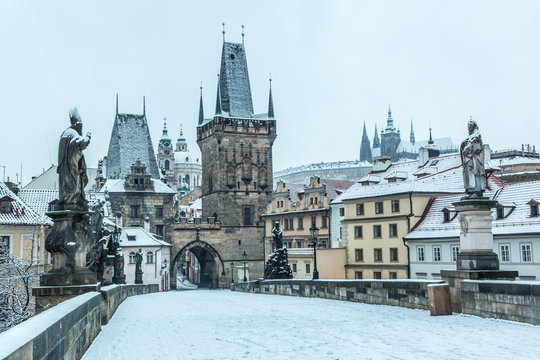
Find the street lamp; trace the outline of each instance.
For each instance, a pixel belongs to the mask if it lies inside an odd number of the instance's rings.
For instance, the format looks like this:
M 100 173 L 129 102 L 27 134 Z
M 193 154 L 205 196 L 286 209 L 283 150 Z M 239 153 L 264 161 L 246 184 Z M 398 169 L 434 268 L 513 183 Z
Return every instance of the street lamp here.
M 311 235 L 311 245 L 313 246 L 314 252 L 314 265 L 313 276 L 313 280 L 319 279 L 319 273 L 317 269 L 317 262 L 316 251 L 317 247 L 318 237 L 319 227 L 318 229 L 314 223 L 313 223 L 310 229 Z
M 243 261 L 244 261 L 243 265 L 244 269 L 243 268 L 244 272 L 244 277 L 243 281 L 246 282 L 247 282 L 246 271 L 246 265 L 247 253 L 244 251 L 242 255 Z
M 117 263 L 118 240 L 118 229 L 116 225 L 115 226 L 115 227 L 111 235 L 111 236 L 113 243 L 114 255 L 113 270 L 113 274 L 112 283 L 114 284 L 118 284 Z

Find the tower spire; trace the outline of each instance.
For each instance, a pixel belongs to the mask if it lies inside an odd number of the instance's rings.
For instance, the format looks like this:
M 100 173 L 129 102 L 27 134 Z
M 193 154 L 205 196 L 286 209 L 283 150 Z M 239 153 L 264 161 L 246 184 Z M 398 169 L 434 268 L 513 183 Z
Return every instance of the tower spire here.
M 244 25 L 241 25 L 242 31 L 241 35 L 242 37 L 242 44 L 244 44 L 244 40 L 245 34 L 244 29 Z
M 118 92 L 116 95 L 116 117 L 118 114 Z
M 270 118 L 274 118 L 273 97 L 272 99 L 272 90 L 271 86 L 272 82 L 271 74 L 270 73 L 269 82 L 269 98 L 268 113 L 268 117 Z
M 217 87 L 216 104 L 215 115 L 220 115 L 222 114 L 221 103 L 220 81 L 220 76 L 218 72 L 217 76 L 218 78 Z
M 162 132 L 162 134 L 163 136 L 168 135 L 168 132 L 166 124 L 166 120 L 167 120 L 165 116 L 163 120 L 164 122 L 164 126 Z
M 415 137 L 413 127 L 413 121 L 411 116 L 411 125 L 410 136 L 410 140 L 411 144 L 415 145 Z
M 145 96 L 143 96 L 143 114 L 145 117 Z
M 360 161 L 366 161 L 371 163 L 372 161 L 372 156 L 370 142 L 368 137 L 367 134 L 365 121 L 364 120 L 363 129 L 363 133 L 361 141 L 360 150 Z
M 429 128 L 430 134 L 428 144 L 432 145 L 433 143 L 434 145 L 434 142 L 432 138 L 432 129 L 431 127 Z
M 225 42 L 225 24 L 223 21 L 222 26 L 222 32 L 223 42 Z
M 202 125 L 202 124 L 204 120 L 203 105 L 202 88 L 203 90 L 202 83 L 201 81 L 200 92 L 200 103 L 199 112 L 198 125 Z
M 394 128 L 392 114 L 390 104 L 389 105 L 388 110 L 387 125 L 386 129 L 387 131 L 391 131 L 395 130 Z
M 380 143 L 377 129 L 377 125 L 375 123 L 375 128 L 373 142 L 373 148 L 378 148 L 380 147 Z

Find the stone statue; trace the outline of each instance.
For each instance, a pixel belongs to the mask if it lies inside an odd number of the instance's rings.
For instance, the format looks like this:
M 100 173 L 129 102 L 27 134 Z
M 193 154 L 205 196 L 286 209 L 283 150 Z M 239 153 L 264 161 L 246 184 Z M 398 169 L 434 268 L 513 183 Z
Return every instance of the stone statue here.
M 273 239 L 274 243 L 276 249 L 282 248 L 282 230 L 280 229 L 280 225 L 279 221 L 276 221 L 275 224 L 274 228 L 272 230 Z
M 484 166 L 484 152 L 482 139 L 475 121 L 471 120 L 468 123 L 468 128 L 469 136 L 461 143 L 460 150 L 463 174 L 464 186 L 466 194 L 464 198 L 482 198 L 486 185 L 486 180 Z
M 90 132 L 86 136 L 82 136 L 82 121 L 80 116 L 76 107 L 69 112 L 70 118 L 71 126 L 62 133 L 59 144 L 58 160 L 59 188 L 59 209 L 87 211 L 87 203 L 85 196 L 84 189 L 88 182 L 86 170 L 86 165 L 82 151 L 87 147 L 90 142 Z
M 135 254 L 136 261 L 135 280 L 135 284 L 143 284 L 142 275 L 143 274 L 142 267 L 142 263 L 143 257 L 141 248 L 139 248 L 137 252 Z

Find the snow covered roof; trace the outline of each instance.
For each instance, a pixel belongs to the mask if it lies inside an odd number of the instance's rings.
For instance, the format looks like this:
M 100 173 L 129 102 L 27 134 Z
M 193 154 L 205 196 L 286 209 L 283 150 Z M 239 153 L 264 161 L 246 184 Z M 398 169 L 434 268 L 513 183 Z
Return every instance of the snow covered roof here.
M 399 153 L 402 152 L 414 153 L 418 153 L 421 147 L 426 147 L 429 145 L 428 140 L 422 141 L 417 141 L 413 144 L 410 142 L 402 139 L 396 151 Z M 442 137 L 444 138 L 433 139 L 433 145 L 436 149 L 443 150 L 458 150 L 450 137 Z
M 53 165 L 46 170 L 41 174 L 34 178 L 31 182 L 26 185 L 23 189 L 55 190 L 58 190 L 58 179 L 57 166 Z M 92 190 L 94 185 L 94 180 L 97 174 L 97 168 L 87 168 L 87 174 L 89 181 L 85 188 L 86 193 L 87 192 Z
M 119 179 L 107 179 L 104 185 L 100 191 L 103 193 L 107 191 L 110 193 L 133 192 L 138 192 L 138 190 L 125 190 L 125 180 Z M 160 180 L 155 179 L 151 179 L 154 185 L 154 191 L 152 192 L 159 193 L 168 193 L 175 194 L 176 192 L 165 184 Z
M 540 233 L 540 217 L 531 217 L 528 202 L 532 199 L 540 199 L 540 181 L 520 183 L 505 186 L 496 190 L 487 191 L 484 195 L 498 201 L 502 206 L 516 206 L 512 211 L 505 212 L 506 217 L 497 220 L 496 210 L 492 208 L 492 215 L 494 218 L 492 229 L 494 235 L 509 235 L 533 233 Z M 444 216 L 443 209 L 455 210 L 452 203 L 459 201 L 463 194 L 458 195 L 439 197 L 435 199 L 426 215 L 406 237 L 407 240 L 420 239 L 453 238 L 459 238 L 460 232 L 460 225 L 457 217 L 448 222 L 444 222 Z
M 18 196 L 28 205 L 41 216 L 46 216 L 45 213 L 49 211 L 49 203 L 59 198 L 59 190 L 49 190 L 27 189 L 26 188 L 19 191 Z
M 4 201 L 10 201 L 11 205 L 9 211 L 4 212 L 0 210 L 0 225 L 52 225 L 52 221 L 46 217 L 42 216 L 28 205 L 18 196 L 10 190 L 4 183 L 0 182 L 0 198 Z
M 249 77 L 245 48 L 243 44 L 237 43 L 223 42 L 219 83 L 220 84 L 221 106 L 222 111 L 228 113 L 232 116 L 247 118 L 251 117 L 254 113 L 253 108 Z
M 160 240 L 153 234 L 140 227 L 125 227 L 122 231 L 119 240 L 121 247 L 129 247 L 134 246 L 134 247 L 157 246 L 172 246 L 172 245 L 162 240 Z
M 160 173 L 158 168 L 153 146 L 147 121 L 145 114 L 122 114 L 118 113 L 115 118 L 109 145 L 107 160 L 106 177 L 109 179 L 124 179 L 131 171 L 131 167 L 139 158 L 142 163 L 146 165 L 147 171 L 153 178 L 160 179 Z
M 400 161 L 392 164 L 384 171 L 376 173 L 372 172 L 365 177 L 361 179 L 359 183 L 354 185 L 341 196 L 338 201 L 366 198 L 411 192 L 419 193 L 442 194 L 463 193 L 463 183 L 460 154 L 449 154 L 430 159 L 424 167 L 419 166 L 419 160 L 405 161 Z M 488 180 L 488 187 L 493 188 L 499 188 L 503 183 L 497 178 L 490 176 Z M 374 184 L 366 180 L 373 175 L 379 176 L 380 181 Z M 424 168 L 427 168 L 426 174 L 422 174 Z M 394 181 L 397 177 L 399 173 L 399 181 Z
M 540 169 L 540 158 L 515 156 L 515 157 L 492 159 L 491 162 L 499 166 L 517 165 L 520 164 L 538 164 L 538 165 Z
M 274 178 L 279 178 L 279 177 L 303 171 L 324 170 L 351 168 L 362 167 L 371 168 L 372 164 L 366 161 L 339 161 L 337 162 L 324 162 L 308 164 L 295 167 L 291 167 L 280 171 L 274 172 Z
M 326 195 L 330 201 L 338 196 L 344 192 L 349 188 L 357 182 L 353 181 L 344 180 L 326 179 L 320 179 L 320 184 L 325 186 Z M 284 186 L 285 189 L 289 190 L 289 196 L 291 201 L 296 202 L 300 200 L 300 194 L 303 194 L 308 187 L 307 185 L 301 184 L 285 183 Z

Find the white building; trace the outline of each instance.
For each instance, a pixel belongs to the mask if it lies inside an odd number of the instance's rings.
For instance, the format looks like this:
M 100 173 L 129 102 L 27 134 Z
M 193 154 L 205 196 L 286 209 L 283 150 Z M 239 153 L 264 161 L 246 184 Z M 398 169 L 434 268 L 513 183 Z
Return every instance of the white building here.
M 529 280 L 540 280 L 540 219 L 539 214 L 540 192 L 540 181 L 531 182 L 508 185 L 498 190 L 484 193 L 487 196 L 498 201 L 497 207 L 492 210 L 493 219 L 494 252 L 498 254 L 501 270 L 518 270 L 520 279 Z M 436 198 L 423 218 L 404 239 L 408 242 L 409 250 L 410 278 L 433 279 L 440 279 L 440 269 L 456 270 L 456 257 L 459 251 L 459 242 L 460 226 L 456 210 L 452 204 L 460 199 L 463 195 L 455 195 Z
M 125 261 L 124 270 L 127 284 L 135 284 L 136 259 L 135 255 L 139 248 L 142 250 L 143 258 L 142 264 L 143 278 L 143 284 L 159 284 L 160 291 L 169 290 L 170 281 L 168 267 L 170 264 L 170 253 L 171 245 L 164 241 L 158 239 L 154 235 L 140 227 L 127 227 L 123 229 L 119 239 Z

